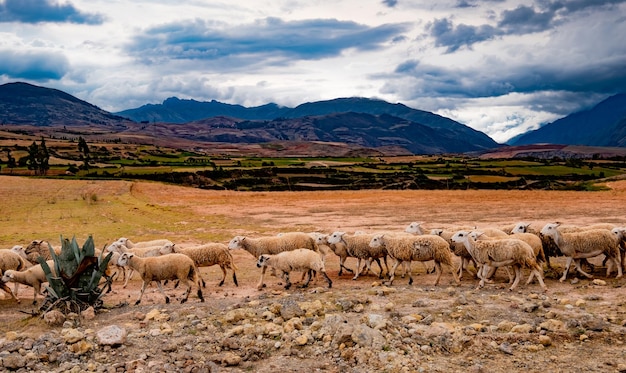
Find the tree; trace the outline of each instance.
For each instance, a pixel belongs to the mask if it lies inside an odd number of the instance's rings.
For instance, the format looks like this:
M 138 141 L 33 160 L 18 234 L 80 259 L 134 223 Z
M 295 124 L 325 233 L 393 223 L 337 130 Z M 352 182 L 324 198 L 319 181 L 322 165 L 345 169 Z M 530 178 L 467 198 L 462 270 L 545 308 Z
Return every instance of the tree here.
M 28 150 L 27 165 L 29 170 L 33 170 L 35 173 L 35 175 L 45 175 L 49 169 L 49 153 L 45 144 L 45 140 L 42 137 L 41 141 L 41 145 L 37 145 L 35 141 L 30 145 Z
M 84 163 L 82 167 L 83 169 L 88 170 L 89 170 L 90 152 L 89 147 L 84 138 L 80 137 L 79 136 L 78 145 L 78 151 L 82 153 L 81 157 Z

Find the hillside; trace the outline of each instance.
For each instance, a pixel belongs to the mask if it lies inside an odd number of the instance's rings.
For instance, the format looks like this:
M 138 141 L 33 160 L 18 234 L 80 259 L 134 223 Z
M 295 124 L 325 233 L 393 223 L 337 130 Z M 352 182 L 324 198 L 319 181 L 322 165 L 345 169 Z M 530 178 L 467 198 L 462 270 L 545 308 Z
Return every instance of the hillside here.
M 551 123 L 547 124 L 540 128 L 522 135 L 510 141 L 510 145 L 521 145 L 546 143 L 570 145 L 605 146 L 622 147 L 626 146 L 626 94 L 618 94 L 604 100 L 591 109 L 574 113 Z
M 103 110 L 91 104 L 59 90 L 41 87 L 25 83 L 17 82 L 0 85 L 0 124 L 43 126 L 95 126 L 114 127 L 121 131 L 128 125 L 129 121 L 121 117 Z

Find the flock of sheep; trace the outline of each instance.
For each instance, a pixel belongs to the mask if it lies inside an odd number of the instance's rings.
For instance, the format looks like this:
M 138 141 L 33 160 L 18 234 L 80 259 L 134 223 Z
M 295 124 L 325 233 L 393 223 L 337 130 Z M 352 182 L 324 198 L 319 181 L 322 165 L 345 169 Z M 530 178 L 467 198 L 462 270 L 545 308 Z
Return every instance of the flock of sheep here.
M 197 286 L 197 297 L 204 302 L 202 289 L 206 284 L 197 268 L 219 265 L 223 274 L 219 286 L 223 285 L 230 269 L 234 284 L 238 286 L 235 264 L 230 250 L 244 249 L 256 259 L 262 274 L 257 288 L 262 290 L 267 267 L 280 275 L 288 290 L 292 284 L 289 276 L 291 272 L 302 272 L 302 287 L 306 287 L 314 276 L 323 276 L 330 288 L 333 282 L 325 270 L 325 259 L 331 252 L 339 257 L 339 277 L 345 270 L 354 274 L 353 281 L 366 271 L 374 272 L 372 265 L 376 261 L 379 268 L 378 278 L 384 278 L 383 264 L 385 265 L 388 285 L 393 284 L 398 267 L 402 264 L 403 276 L 409 276 L 409 284 L 413 283 L 411 261 L 423 262 L 428 272 L 436 271 L 435 286 L 439 283 L 444 265 L 449 268 L 455 283 L 460 283 L 464 271 L 479 280 L 478 288 L 491 281 L 497 268 L 505 269 L 511 282 L 510 290 L 516 289 L 522 277 L 522 269 L 528 269 L 527 285 L 536 278 L 541 288 L 547 290 L 543 277 L 543 263 L 550 267 L 549 257 L 565 256 L 567 260 L 560 281 L 564 281 L 573 262 L 577 271 L 588 278 L 593 277 L 582 269 L 588 258 L 604 255 L 608 278 L 614 270 L 618 279 L 626 268 L 626 228 L 608 224 L 597 224 L 583 227 L 563 226 L 558 223 L 548 223 L 538 232 L 525 223 L 498 228 L 459 227 L 452 229 L 425 229 L 421 223 L 413 222 L 404 231 L 371 233 L 357 232 L 350 234 L 338 231 L 330 234 L 294 232 L 255 238 L 237 235 L 228 244 L 214 243 L 189 247 L 166 240 L 157 240 L 133 243 L 130 239 L 120 238 L 104 250 L 113 254 L 106 271 L 124 281 L 124 288 L 135 271 L 143 280 L 140 295 L 134 304 L 139 304 L 148 284 L 154 281 L 168 304 L 169 300 L 163 289 L 163 282 L 173 280 L 187 287 L 180 303 L 187 301 L 193 285 Z M 46 279 L 40 264 L 35 264 L 39 256 L 44 257 L 53 270 L 49 245 L 46 241 L 34 240 L 25 248 L 19 245 L 7 250 L 0 250 L 0 288 L 19 302 L 16 296 L 19 283 L 33 287 L 33 305 Z M 354 270 L 347 267 L 345 261 L 350 257 L 358 259 Z M 10 282 L 16 283 L 13 292 L 6 284 Z M 386 264 L 389 257 L 394 262 L 390 269 Z M 434 262 L 434 269 L 429 268 L 430 261 Z M 470 263 L 476 271 L 471 271 Z

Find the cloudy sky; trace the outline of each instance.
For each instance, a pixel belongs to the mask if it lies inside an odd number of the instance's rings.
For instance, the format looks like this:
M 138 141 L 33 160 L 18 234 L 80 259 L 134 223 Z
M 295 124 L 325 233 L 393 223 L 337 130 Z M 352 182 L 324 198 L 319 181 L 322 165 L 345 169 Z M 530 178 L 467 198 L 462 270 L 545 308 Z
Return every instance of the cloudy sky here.
M 613 94 L 626 91 L 626 0 L 375 0 L 222 0 L 0 0 L 0 84 L 19 81 L 60 89 L 113 113 L 173 97 L 256 106 L 271 102 L 290 107 L 306 102 L 353 96 L 378 98 L 443 115 L 482 131 L 501 142 L 530 129 L 591 106 Z

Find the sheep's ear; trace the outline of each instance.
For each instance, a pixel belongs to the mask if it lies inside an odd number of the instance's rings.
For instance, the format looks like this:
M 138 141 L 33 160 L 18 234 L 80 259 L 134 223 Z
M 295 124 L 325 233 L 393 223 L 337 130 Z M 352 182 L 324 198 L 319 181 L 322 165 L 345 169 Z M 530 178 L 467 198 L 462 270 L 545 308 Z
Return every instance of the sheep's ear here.
M 557 227 L 561 225 L 562 223 L 557 221 L 557 222 L 554 223 Z

